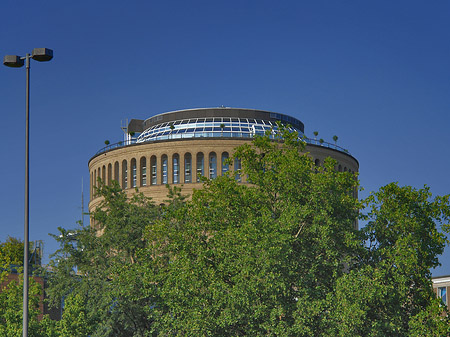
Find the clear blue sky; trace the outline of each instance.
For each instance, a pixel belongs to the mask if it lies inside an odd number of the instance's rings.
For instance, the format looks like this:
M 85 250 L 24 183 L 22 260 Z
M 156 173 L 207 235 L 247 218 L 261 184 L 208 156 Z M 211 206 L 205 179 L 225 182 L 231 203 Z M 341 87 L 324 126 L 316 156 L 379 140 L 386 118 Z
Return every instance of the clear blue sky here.
M 58 226 L 73 228 L 81 216 L 81 179 L 84 178 L 84 190 L 88 191 L 88 161 L 108 138 L 112 143 L 121 139 L 120 123 L 127 118 L 146 118 L 158 113 L 185 108 L 224 106 L 263 109 L 292 115 L 303 121 L 308 137 L 317 129 L 321 138 L 331 141 L 334 134 L 339 136 L 338 144 L 348 149 L 359 160 L 361 184 L 365 189 L 361 197 L 392 181 L 420 188 L 426 183 L 434 194 L 450 194 L 450 116 L 450 1 L 444 1 L 236 1 L 62 1 L 58 0 L 32 1 L 3 0 L 0 15 L 0 55 L 25 53 L 38 46 L 54 49 L 54 59 L 49 63 L 33 62 L 31 72 L 31 172 L 30 239 L 44 239 L 46 255 L 58 247 L 47 233 L 56 233 Z M 25 69 L 13 69 L 0 66 L 0 107 L 2 130 L 0 149 L 2 187 L 0 191 L 0 242 L 8 236 L 23 237 Z M 450 274 L 450 247 L 442 259 L 443 265 L 433 275 Z

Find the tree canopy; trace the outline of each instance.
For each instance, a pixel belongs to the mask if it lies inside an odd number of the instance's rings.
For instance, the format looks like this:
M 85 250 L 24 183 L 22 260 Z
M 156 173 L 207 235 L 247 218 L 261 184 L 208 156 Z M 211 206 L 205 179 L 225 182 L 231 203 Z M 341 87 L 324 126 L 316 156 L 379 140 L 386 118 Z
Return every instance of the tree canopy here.
M 139 192 L 129 199 L 116 183 L 111 186 L 101 185 L 97 191 L 104 199 L 93 215 L 93 227 L 83 226 L 71 231 L 60 228 L 60 233 L 54 236 L 62 248 L 54 255 L 49 294 L 55 303 L 66 297 L 67 306 L 60 326 L 65 335 L 116 336 L 419 336 L 446 335 L 450 333 L 446 310 L 432 294 L 430 269 L 438 265 L 438 258 L 447 243 L 446 237 L 437 227 L 447 230 L 450 213 L 449 197 L 432 197 L 428 189 L 417 189 L 389 184 L 362 201 L 357 199 L 358 181 L 355 173 L 336 171 L 337 162 L 328 158 L 322 167 L 315 167 L 298 135 L 280 127 L 276 137 L 256 137 L 251 144 L 238 147 L 234 155 L 242 161 L 241 175 L 249 182 L 241 185 L 230 172 L 211 181 L 203 177 L 204 189 L 195 191 L 190 201 L 181 195 L 179 188 L 169 189 L 167 204 L 157 207 Z M 358 230 L 358 220 L 367 224 L 362 230 Z
M 0 336 L 15 337 L 22 336 L 23 283 L 23 264 L 24 244 L 20 239 L 9 237 L 5 242 L 0 243 Z M 46 332 L 47 328 L 47 321 L 52 325 L 54 324 L 47 319 L 41 321 L 37 320 L 40 314 L 39 306 L 41 303 L 43 291 L 41 284 L 37 282 L 33 277 L 30 277 L 29 284 L 29 336 L 49 336 Z M 33 276 L 37 271 L 37 266 L 33 266 Z
M 19 239 L 12 237 L 8 237 L 5 242 L 0 243 L 0 265 L 4 268 L 10 265 L 23 265 L 23 261 L 24 247 L 23 242 Z

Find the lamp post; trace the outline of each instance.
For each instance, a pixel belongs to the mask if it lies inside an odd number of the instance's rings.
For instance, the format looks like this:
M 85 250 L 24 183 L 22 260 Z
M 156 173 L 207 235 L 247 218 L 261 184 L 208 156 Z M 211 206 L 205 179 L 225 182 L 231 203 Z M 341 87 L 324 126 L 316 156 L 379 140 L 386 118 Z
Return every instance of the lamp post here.
M 22 67 L 25 59 L 26 71 L 26 116 L 25 139 L 25 196 L 24 219 L 24 256 L 23 291 L 23 337 L 28 337 L 28 296 L 29 252 L 29 112 L 30 90 L 30 55 L 28 52 L 24 58 L 16 55 L 7 55 L 4 57 L 3 64 L 9 67 Z M 50 61 L 53 57 L 53 50 L 46 48 L 36 48 L 32 50 L 31 58 L 41 62 Z

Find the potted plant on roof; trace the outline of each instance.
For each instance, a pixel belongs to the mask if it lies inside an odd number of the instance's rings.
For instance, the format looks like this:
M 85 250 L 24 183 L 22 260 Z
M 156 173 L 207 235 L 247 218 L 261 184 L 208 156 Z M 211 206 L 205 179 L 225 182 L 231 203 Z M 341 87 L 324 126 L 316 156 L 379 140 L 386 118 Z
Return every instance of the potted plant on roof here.
M 335 143 L 335 147 L 337 148 L 337 143 L 338 137 L 339 136 L 335 135 L 334 134 L 333 139 Z
M 221 137 L 223 137 L 223 131 L 225 127 L 225 124 L 223 123 L 220 124 L 221 132 Z
M 314 136 L 314 139 L 317 143 L 317 137 L 319 133 L 317 132 L 319 131 L 315 131 L 313 132 Z

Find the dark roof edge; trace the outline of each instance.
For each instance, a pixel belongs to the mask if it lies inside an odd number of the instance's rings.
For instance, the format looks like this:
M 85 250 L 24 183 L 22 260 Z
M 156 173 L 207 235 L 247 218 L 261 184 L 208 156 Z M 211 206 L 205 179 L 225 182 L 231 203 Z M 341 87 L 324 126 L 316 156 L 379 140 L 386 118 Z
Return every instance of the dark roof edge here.
M 155 115 L 145 120 L 133 119 L 129 122 L 128 129 L 129 132 L 141 132 L 154 125 L 175 120 L 195 118 L 222 117 L 231 117 L 250 118 L 270 120 L 274 121 L 279 120 L 286 124 L 290 124 L 303 132 L 304 132 L 304 125 L 301 121 L 294 117 L 281 113 L 262 110 L 241 108 L 218 107 L 216 108 L 197 108 L 171 111 Z

